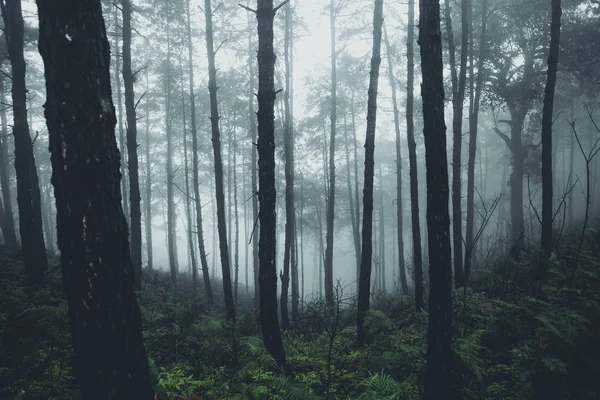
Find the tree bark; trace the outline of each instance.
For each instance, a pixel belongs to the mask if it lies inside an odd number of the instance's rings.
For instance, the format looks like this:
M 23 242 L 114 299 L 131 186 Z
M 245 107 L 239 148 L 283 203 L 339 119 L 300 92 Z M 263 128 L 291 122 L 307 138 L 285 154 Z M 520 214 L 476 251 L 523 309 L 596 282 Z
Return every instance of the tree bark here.
M 141 288 L 142 262 L 141 208 L 140 203 L 141 199 L 139 183 L 139 171 L 137 149 L 138 145 L 137 140 L 137 120 L 134 97 L 134 77 L 132 69 L 131 39 L 132 33 L 131 21 L 132 13 L 132 7 L 131 0 L 122 0 L 123 32 L 123 80 L 125 92 L 125 105 L 127 117 L 127 143 L 130 211 L 130 228 L 131 254 L 135 275 L 135 285 L 137 289 Z
M 383 0 L 375 0 L 373 22 L 373 48 L 371 62 L 370 78 L 368 94 L 366 139 L 365 140 L 365 160 L 363 206 L 362 244 L 359 291 L 358 296 L 357 335 L 357 343 L 362 346 L 366 340 L 364 328 L 365 313 L 369 310 L 372 254 L 373 248 L 372 238 L 373 224 L 373 199 L 375 137 L 377 109 L 377 95 L 379 75 L 382 30 L 383 20 Z
M 360 249 L 361 245 L 360 240 L 360 235 L 359 222 L 356 217 L 354 199 L 351 181 L 351 174 L 349 150 L 347 126 L 345 122 L 344 127 L 344 140 L 346 164 L 348 196 L 353 237 L 356 261 L 356 281 L 357 293 L 358 291 L 360 264 Z
M 264 344 L 266 348 L 281 367 L 286 368 L 286 359 L 281 337 L 277 315 L 276 237 L 276 205 L 275 170 L 274 105 L 276 97 L 274 84 L 275 62 L 276 58 L 273 46 L 273 24 L 275 12 L 273 5 L 273 0 L 258 0 L 256 13 L 258 24 L 258 104 L 258 144 L 259 190 L 258 195 L 260 204 L 259 217 L 260 228 L 259 249 L 259 263 L 260 318 Z
M 223 287 L 227 319 L 231 322 L 235 322 L 235 308 L 232 289 L 230 263 L 225 216 L 225 202 L 223 180 L 223 165 L 221 153 L 221 146 L 219 124 L 220 117 L 218 110 L 215 56 L 213 41 L 212 12 L 211 0 L 205 0 L 206 34 L 207 49 L 208 55 L 210 108 L 211 112 L 211 129 L 215 168 L 215 192 L 217 207 L 217 219 L 222 272 L 223 276 Z
M 461 23 L 462 27 L 460 69 L 457 73 L 455 43 L 450 10 L 450 0 L 445 0 L 445 15 L 452 82 L 453 126 L 452 184 L 452 214 L 454 266 L 456 288 L 464 286 L 462 219 L 462 211 L 461 204 L 462 198 L 461 183 L 462 167 L 461 163 L 462 145 L 462 124 L 466 82 L 466 75 L 468 52 L 469 21 L 468 16 L 469 4 L 468 0 L 461 0 Z
M 337 107 L 337 79 L 336 56 L 336 43 L 335 22 L 336 12 L 334 4 L 334 0 L 330 0 L 331 65 L 331 91 L 330 138 L 329 149 L 330 153 L 329 158 L 329 182 L 327 202 L 327 207 L 325 269 L 325 296 L 327 306 L 331 308 L 334 304 L 333 291 L 333 252 L 334 230 L 335 200 L 335 149 L 336 129 Z
M 14 221 L 10 182 L 9 150 L 8 135 L 8 124 L 6 114 L 6 107 L 2 106 L 0 112 L 1 129 L 0 146 L 0 187 L 2 191 L 2 197 L 4 212 L 4 218 L 2 222 L 2 230 L 5 246 L 11 249 L 16 249 L 18 245 Z M 5 93 L 4 76 L 0 76 L 0 102 L 6 105 Z
M 474 250 L 474 224 L 475 208 L 474 204 L 475 184 L 475 166 L 477 150 L 478 121 L 481 96 L 485 73 L 484 68 L 484 63 L 486 55 L 488 0 L 483 0 L 482 9 L 481 35 L 479 42 L 479 51 L 477 63 L 477 77 L 475 87 L 475 93 L 470 112 L 469 127 L 469 153 L 467 175 L 467 213 L 465 257 L 464 267 L 465 277 L 465 286 L 469 281 L 471 269 L 472 254 Z M 473 43 L 471 43 L 471 53 L 473 49 Z
M 115 109 L 112 101 L 109 72 L 110 55 L 100 0 L 66 0 L 59 2 L 37 0 L 40 32 L 39 49 L 44 62 L 47 99 L 44 107 L 50 139 L 50 147 L 57 215 L 58 245 L 60 249 L 64 288 L 68 304 L 76 363 L 82 399 L 153 399 L 149 375 L 148 360 L 142 341 L 141 315 L 134 289 L 134 271 L 129 249 L 127 225 L 122 208 L 120 186 L 120 160 L 115 133 Z
M 404 232 L 403 215 L 404 207 L 402 185 L 402 156 L 400 138 L 399 111 L 396 90 L 396 83 L 394 74 L 391 50 L 386 28 L 384 23 L 384 37 L 387 53 L 387 58 L 389 70 L 389 75 L 390 85 L 392 92 L 392 104 L 393 106 L 396 148 L 396 194 L 397 234 L 397 241 L 399 257 L 399 270 L 400 286 L 401 290 L 404 295 L 408 295 L 408 287 L 406 273 L 406 266 L 404 254 L 404 242 L 403 238 Z
M 234 216 L 235 222 L 234 253 L 235 284 L 234 291 L 234 297 L 236 301 L 238 299 L 239 277 L 239 221 L 238 204 L 237 181 L 237 134 L 235 122 L 236 122 L 234 117 L 233 138 L 233 178 Z
M 13 134 L 15 142 L 15 167 L 17 182 L 17 200 L 19 212 L 19 222 L 23 260 L 29 283 L 33 286 L 40 288 L 46 286 L 46 275 L 48 264 L 45 247 L 42 222 L 41 197 L 32 141 L 30 136 L 27 115 L 26 82 L 25 84 L 26 66 L 23 50 L 24 42 L 24 25 L 20 0 L 8 0 L 2 3 L 5 37 L 12 69 L 12 88 Z
M 146 169 L 145 196 L 145 226 L 148 266 L 149 271 L 153 269 L 152 235 L 152 182 L 151 171 L 150 148 L 150 134 L 149 111 L 149 97 L 147 95 L 145 105 L 145 122 L 146 134 L 145 147 Z M 149 91 L 148 72 L 146 69 L 146 90 Z
M 415 19 L 414 4 L 414 0 L 408 0 L 408 13 L 409 17 L 407 39 L 407 65 L 408 69 L 407 78 L 407 99 L 406 104 L 407 136 L 409 155 L 410 185 L 411 199 L 411 211 L 412 233 L 414 268 L 415 294 L 415 302 L 416 310 L 419 311 L 423 308 L 423 276 L 420 220 L 419 209 L 419 200 L 418 177 L 416 147 L 414 131 L 414 25 Z
M 561 0 L 552 0 L 551 5 L 552 9 L 551 32 L 550 48 L 549 50 L 547 80 L 545 90 L 543 110 L 542 129 L 542 230 L 541 246 L 544 258 L 549 258 L 552 251 L 553 242 L 552 238 L 553 216 L 553 203 L 552 138 L 552 129 L 553 117 L 554 97 L 556 85 L 559 53 L 559 47 L 561 27 L 561 17 L 562 13 Z M 546 267 L 546 263 L 541 263 L 542 275 Z
M 425 375 L 425 400 L 450 399 L 458 398 L 454 391 L 451 373 L 452 352 L 451 347 L 451 334 L 452 300 L 451 294 L 452 278 L 452 267 L 448 205 L 449 198 L 447 156 L 446 152 L 446 128 L 444 120 L 444 95 L 441 34 L 440 29 L 440 8 L 438 0 L 420 0 L 419 40 L 423 81 L 421 88 L 423 104 L 424 132 L 426 153 L 427 185 L 427 214 L 429 266 L 430 283 L 428 343 L 427 364 Z

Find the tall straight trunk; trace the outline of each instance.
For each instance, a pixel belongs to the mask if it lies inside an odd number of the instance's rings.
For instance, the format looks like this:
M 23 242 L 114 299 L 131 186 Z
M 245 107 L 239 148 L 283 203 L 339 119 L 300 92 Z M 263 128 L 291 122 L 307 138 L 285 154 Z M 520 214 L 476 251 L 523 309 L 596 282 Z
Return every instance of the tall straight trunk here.
M 18 245 L 14 221 L 10 182 L 9 149 L 8 125 L 6 113 L 6 107 L 2 105 L 6 105 L 4 76 L 0 76 L 0 103 L 2 104 L 0 111 L 1 130 L 0 145 L 0 187 L 2 191 L 2 198 L 5 218 L 2 222 L 2 231 L 5 245 L 9 248 L 16 249 Z
M 290 329 L 290 324 L 288 312 L 288 296 L 290 272 L 290 264 L 294 264 L 294 253 L 293 249 L 295 226 L 294 183 L 294 163 L 292 121 L 291 117 L 290 102 L 291 79 L 290 72 L 290 59 L 289 52 L 291 37 L 291 7 L 286 7 L 285 15 L 284 42 L 285 84 L 285 89 L 283 98 L 285 113 L 284 130 L 285 180 L 285 234 L 284 249 L 283 272 L 281 276 L 282 286 L 281 298 L 280 302 L 282 321 L 282 329 L 286 330 Z M 297 319 L 297 291 L 294 298 L 294 292 L 292 295 L 292 303 L 295 304 L 295 319 Z M 292 292 L 297 289 L 297 281 L 292 284 Z
M 468 284 L 471 270 L 472 254 L 474 250 L 474 226 L 475 208 L 474 204 L 475 184 L 475 166 L 477 150 L 478 121 L 481 95 L 484 79 L 484 63 L 486 55 L 487 27 L 488 0 L 483 0 L 482 8 L 481 35 L 479 41 L 479 52 L 477 60 L 477 76 L 469 121 L 469 153 L 467 173 L 467 215 L 464 270 L 465 274 L 465 284 Z M 473 44 L 471 42 L 471 71 L 473 68 Z
M 280 366 L 286 368 L 286 359 L 281 337 L 277 315 L 276 235 L 276 205 L 275 170 L 274 104 L 276 97 L 274 79 L 276 58 L 273 46 L 273 24 L 275 12 L 273 5 L 273 0 L 258 0 L 256 12 L 258 24 L 258 111 L 257 115 L 258 125 L 258 144 L 259 188 L 258 195 L 260 203 L 259 216 L 260 229 L 259 248 L 259 262 L 260 318 L 264 344 L 267 349 Z
M 128 203 L 129 199 L 126 176 L 127 163 L 126 152 L 126 135 L 123 128 L 123 116 L 122 93 L 122 89 L 120 77 L 121 73 L 121 58 L 124 54 L 120 55 L 117 49 L 119 48 L 119 35 L 117 34 L 120 24 L 118 11 L 119 7 L 115 6 L 114 15 L 114 32 L 115 66 L 114 77 L 117 88 L 118 130 L 119 128 L 119 148 L 121 155 L 121 173 L 122 175 L 121 184 L 123 207 L 126 219 L 129 226 L 130 224 L 129 204 Z M 131 7 L 129 7 L 129 13 L 131 16 Z M 125 21 L 123 21 L 123 29 L 124 25 Z
M 170 22 L 169 13 L 167 10 L 167 57 L 165 67 L 165 115 L 166 135 L 167 149 L 166 162 L 167 204 L 167 242 L 170 270 L 171 279 L 174 284 L 177 280 L 178 270 L 176 226 L 176 210 L 174 200 L 174 182 L 173 157 L 172 120 L 171 115 L 172 111 L 171 104 L 171 79 L 171 62 L 170 58 L 171 54 L 170 29 Z
M 44 236 L 45 238 L 46 250 L 52 253 L 54 240 L 52 232 L 51 213 L 51 206 L 45 202 L 49 198 L 44 194 L 49 190 L 51 190 L 51 183 L 47 187 L 45 180 L 38 163 L 36 163 L 36 171 L 39 178 L 40 192 L 40 203 Z M 39 143 L 34 142 L 33 147 L 34 155 L 36 160 L 41 160 L 41 155 L 39 149 Z M 30 115 L 29 113 L 30 125 L 32 125 L 31 113 Z
M 416 310 L 420 311 L 423 307 L 423 270 L 419 205 L 419 198 L 418 177 L 416 147 L 414 128 L 414 31 L 415 19 L 414 0 L 408 0 L 408 14 L 407 51 L 407 96 L 406 105 L 407 137 L 409 156 L 410 188 L 411 200 L 411 211 L 413 254 L 415 290 L 415 302 Z
M 453 127 L 452 185 L 453 243 L 455 282 L 456 288 L 464 286 L 463 254 L 462 217 L 461 201 L 462 197 L 461 185 L 462 167 L 461 161 L 462 147 L 462 124 L 466 82 L 466 74 L 468 54 L 469 20 L 469 0 L 461 0 L 461 19 L 462 23 L 460 68 L 457 72 L 455 42 L 449 0 L 445 0 L 445 14 L 451 74 L 452 81 Z
M 146 168 L 145 197 L 145 227 L 148 264 L 149 271 L 153 269 L 152 233 L 152 181 L 151 170 L 150 147 L 150 133 L 149 110 L 149 96 L 147 96 L 145 103 L 145 128 L 146 132 L 145 149 Z M 149 91 L 148 70 L 146 69 L 145 79 L 146 77 L 146 91 Z
M 360 239 L 359 222 L 356 217 L 353 192 L 352 188 L 349 150 L 347 126 L 346 121 L 346 117 L 344 117 L 345 122 L 344 127 L 344 141 L 346 165 L 347 180 L 349 205 L 351 221 L 352 233 L 353 237 L 356 261 L 356 279 L 357 291 L 358 287 L 360 266 Z
M 379 75 L 381 45 L 383 16 L 383 0 L 375 0 L 373 19 L 373 46 L 371 62 L 370 79 L 368 93 L 367 118 L 367 124 L 365 144 L 365 161 L 363 207 L 362 245 L 358 300 L 357 329 L 357 340 L 360 346 L 366 342 L 364 326 L 365 313 L 369 310 L 372 256 L 373 246 L 372 240 L 373 222 L 373 196 L 374 174 L 374 161 L 375 139 L 377 108 L 377 95 Z
M 213 42 L 212 11 L 211 0 L 205 0 L 206 36 L 208 58 L 209 76 L 210 115 L 215 171 L 215 191 L 217 207 L 217 217 L 219 240 L 219 245 L 223 278 L 223 287 L 225 302 L 227 319 L 231 322 L 235 322 L 235 308 L 232 289 L 229 252 L 225 216 L 225 201 L 223 179 L 223 165 L 221 153 L 221 146 L 219 124 L 220 117 L 218 110 L 215 54 Z
M 200 259 L 207 303 L 212 306 L 214 300 L 207 259 L 203 228 L 202 208 L 199 187 L 198 134 L 197 129 L 194 78 L 194 65 L 193 50 L 191 28 L 190 5 L 190 0 L 186 0 L 187 31 L 188 62 L 189 76 L 190 106 L 191 118 L 190 116 L 192 143 L 192 163 L 193 177 L 192 181 L 194 196 L 194 201 L 196 216 L 196 227 Z
M 239 277 L 239 223 L 238 202 L 237 179 L 237 133 L 235 124 L 234 122 L 233 133 L 233 177 L 234 217 L 235 221 L 234 254 L 235 279 L 234 296 L 236 300 L 238 299 Z
M 385 292 L 385 253 L 385 221 L 384 217 L 383 182 L 383 177 L 382 173 L 381 164 L 379 164 L 380 200 L 380 222 L 379 226 L 380 230 L 380 267 L 381 271 L 380 278 L 380 287 L 382 292 Z
M 131 21 L 132 7 L 131 0 L 122 0 L 123 31 L 123 72 L 123 80 L 125 92 L 125 105 L 127 117 L 127 154 L 129 183 L 130 223 L 131 254 L 135 275 L 135 285 L 137 289 L 141 288 L 142 261 L 141 205 L 140 207 L 141 198 L 139 183 L 139 171 L 137 149 L 138 145 L 137 140 L 137 119 L 134 98 L 134 77 L 132 69 L 131 39 L 132 33 Z
M 319 241 L 320 245 L 319 250 L 319 264 L 318 275 L 319 293 L 319 297 L 323 298 L 322 297 L 323 293 L 323 274 L 325 253 L 324 248 L 323 232 L 322 215 L 320 207 L 319 208 L 317 204 L 317 212 L 319 235 Z
M 571 187 L 574 179 L 574 157 L 576 149 L 575 141 L 575 135 L 571 133 L 570 138 L 570 142 L 569 147 L 570 151 L 569 162 L 569 170 L 568 187 Z M 569 227 L 574 227 L 573 200 L 573 191 L 570 191 L 568 198 L 568 215 Z M 570 106 L 570 118 L 572 122 L 575 118 L 574 107 L 574 101 L 572 98 Z
M 525 168 L 524 164 L 525 156 L 525 149 L 523 145 L 522 138 L 523 129 L 527 111 L 509 107 L 511 115 L 511 125 L 510 148 L 512 159 L 512 171 L 509 179 L 511 191 L 510 201 L 511 207 L 511 245 L 517 252 L 521 249 L 524 243 L 524 218 L 523 201 L 524 187 L 523 189 Z
M 450 235 L 450 220 L 448 210 L 449 195 L 446 147 L 446 128 L 444 120 L 444 95 L 441 32 L 440 31 L 440 6 L 438 0 L 420 0 L 419 40 L 423 81 L 421 88 L 423 107 L 427 178 L 427 213 L 429 268 L 430 282 L 428 343 L 427 364 L 425 375 L 425 400 L 456 399 L 458 394 L 454 391 L 451 371 L 452 361 L 451 338 L 452 300 L 451 294 L 452 278 L 452 265 Z
M 552 128 L 554 99 L 557 75 L 561 26 L 561 17 L 562 13 L 561 0 L 552 0 L 551 4 L 552 10 L 551 33 L 550 47 L 548 59 L 548 68 L 544 99 L 542 123 L 542 229 L 541 247 L 544 257 L 549 258 L 552 250 L 553 241 L 552 238 L 553 200 L 552 143 Z
M 260 307 L 259 280 L 259 260 L 258 256 L 259 246 L 257 238 L 259 235 L 260 228 L 257 223 L 258 219 L 258 178 L 257 173 L 258 169 L 257 156 L 257 130 L 254 107 L 254 82 L 255 78 L 254 57 L 254 53 L 252 50 L 252 45 L 250 25 L 250 17 L 249 19 L 248 52 L 249 86 L 248 84 L 248 114 L 250 130 L 250 134 L 252 143 L 251 164 L 252 215 L 253 225 L 251 231 L 253 232 L 252 245 L 253 270 L 254 284 L 254 305 L 257 311 Z
M 189 174 L 188 151 L 188 140 L 185 107 L 184 74 L 182 66 L 181 71 L 181 81 L 182 109 L 183 143 L 184 175 L 183 173 L 185 189 L 185 209 L 187 229 L 186 230 L 186 235 L 188 243 L 189 259 L 191 267 L 193 286 L 194 292 L 197 292 L 197 265 L 195 247 L 192 230 L 193 223 L 192 222 L 191 195 L 190 189 Z
M 112 100 L 109 71 L 110 55 L 100 0 L 66 0 L 58 2 L 37 1 L 40 28 L 39 49 L 44 63 L 47 99 L 44 106 L 50 141 L 50 148 L 57 213 L 58 243 L 61 254 L 63 285 L 68 303 L 74 352 L 82 399 L 132 399 L 149 400 L 153 398 L 147 357 L 142 340 L 141 312 L 136 299 L 133 264 L 130 255 L 127 225 L 121 202 L 119 153 L 115 133 L 115 111 Z
M 354 93 L 353 91 L 351 99 L 352 127 L 353 125 L 353 147 L 354 173 L 354 199 L 355 211 L 357 226 L 360 226 L 361 220 L 360 208 L 359 193 L 359 180 L 358 157 L 358 142 L 356 134 L 356 124 L 355 117 L 356 115 L 354 105 Z M 357 281 L 359 280 L 359 276 L 360 272 L 357 269 Z M 360 253 L 358 258 L 361 258 Z
M 401 291 L 405 296 L 408 292 L 408 287 L 406 273 L 406 269 L 404 253 L 404 246 L 403 233 L 404 231 L 403 216 L 404 207 L 402 185 L 402 159 L 400 129 L 400 120 L 396 89 L 396 83 L 393 68 L 394 64 L 392 60 L 391 49 L 386 29 L 384 23 L 384 39 L 386 47 L 390 85 L 392 93 L 392 102 L 394 117 L 394 126 L 396 135 L 395 139 L 396 151 L 396 198 L 397 230 L 397 241 L 399 257 L 399 269 L 400 285 Z
M 249 238 L 249 223 L 250 223 L 248 211 L 248 205 L 246 200 L 244 200 L 243 204 L 244 232 L 244 244 L 245 276 L 245 291 L 247 296 L 249 293 L 249 246 L 248 242 Z M 246 174 L 247 164 L 247 160 L 245 152 L 242 152 L 243 157 L 242 161 L 243 167 L 242 173 L 243 191 L 243 199 L 248 199 L 247 182 Z
M 334 229 L 335 201 L 335 149 L 336 129 L 337 107 L 337 79 L 336 56 L 335 10 L 334 0 L 330 0 L 331 65 L 331 109 L 330 120 L 329 167 L 329 182 L 327 202 L 327 220 L 325 264 L 325 293 L 326 303 L 328 307 L 333 307 L 334 303 L 333 284 L 333 251 Z
M 17 200 L 19 212 L 19 222 L 23 260 L 29 283 L 40 288 L 46 286 L 46 273 L 48 266 L 43 233 L 40 190 L 34 154 L 33 145 L 30 135 L 27 115 L 26 82 L 26 65 L 23 52 L 24 40 L 24 25 L 20 0 L 8 0 L 2 4 L 5 37 L 12 69 L 13 134 L 15 143 L 15 167 L 17 182 Z
M 299 223 L 300 227 L 300 255 L 301 277 L 301 302 L 302 310 L 304 309 L 305 293 L 305 275 L 304 252 L 304 243 L 303 226 L 304 204 L 304 195 L 303 184 L 305 180 L 301 179 L 300 196 L 300 219 Z
M 232 215 L 232 134 L 231 136 L 232 130 L 231 118 L 228 122 L 227 137 L 227 215 L 226 222 L 227 220 L 228 243 L 229 244 L 233 243 L 232 232 L 233 234 L 232 223 L 233 222 Z M 229 256 L 230 260 L 233 258 L 232 249 L 231 247 L 229 250 Z M 235 109 L 234 111 L 234 125 L 235 123 Z M 233 266 L 231 266 L 232 270 L 231 271 L 233 274 Z

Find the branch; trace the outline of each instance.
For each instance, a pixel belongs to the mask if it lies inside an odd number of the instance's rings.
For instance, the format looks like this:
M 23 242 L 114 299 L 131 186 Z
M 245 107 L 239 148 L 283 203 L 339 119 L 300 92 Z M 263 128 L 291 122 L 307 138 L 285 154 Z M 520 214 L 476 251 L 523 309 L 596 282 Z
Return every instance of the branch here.
M 510 150 L 511 148 L 510 138 L 503 132 L 498 128 L 496 127 L 494 127 L 494 131 L 504 140 L 507 146 L 508 146 Z
M 240 3 L 238 3 L 238 7 L 239 6 L 244 9 L 255 14 L 257 13 L 257 11 Z
M 282 7 L 290 1 L 291 0 L 286 0 L 284 1 L 279 5 L 273 9 L 273 14 L 274 14 Z

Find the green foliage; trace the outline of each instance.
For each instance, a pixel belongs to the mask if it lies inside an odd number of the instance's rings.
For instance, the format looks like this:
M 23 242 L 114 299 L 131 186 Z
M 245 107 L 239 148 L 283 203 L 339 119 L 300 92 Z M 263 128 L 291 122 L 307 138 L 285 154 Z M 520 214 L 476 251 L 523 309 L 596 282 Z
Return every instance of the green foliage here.
M 160 368 L 160 372 L 158 376 L 158 386 L 164 388 L 169 395 L 177 394 L 182 395 L 190 395 L 194 394 L 197 388 L 202 386 L 205 382 L 195 379 L 190 367 L 182 364 L 176 364 L 168 370 L 163 367 Z

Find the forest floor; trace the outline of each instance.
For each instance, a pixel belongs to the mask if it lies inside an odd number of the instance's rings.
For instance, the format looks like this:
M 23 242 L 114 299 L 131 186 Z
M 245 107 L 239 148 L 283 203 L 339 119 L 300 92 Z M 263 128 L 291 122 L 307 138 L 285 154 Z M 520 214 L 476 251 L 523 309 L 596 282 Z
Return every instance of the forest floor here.
M 192 288 L 189 279 L 182 278 L 178 288 L 171 287 L 167 274 L 146 273 L 139 299 L 142 310 L 145 345 L 150 358 L 151 372 L 159 399 L 175 393 L 215 399 L 420 399 L 426 354 L 427 312 L 416 313 L 409 298 L 391 293 L 377 296 L 367 319 L 368 345 L 358 349 L 355 344 L 355 314 L 352 297 L 338 299 L 342 306 L 334 318 L 324 318 L 322 301 L 310 301 L 303 305 L 297 329 L 284 333 L 284 345 L 292 373 L 283 376 L 271 356 L 265 350 L 259 337 L 252 299 L 242 288 L 237 304 L 238 318 L 234 336 L 224 320 L 222 303 L 210 308 L 191 304 Z M 455 356 L 454 381 L 462 399 L 600 399 L 600 272 L 600 240 L 597 230 L 589 230 L 577 266 L 573 265 L 577 249 L 577 235 L 563 237 L 558 251 L 553 255 L 550 280 L 541 293 L 533 296 L 530 281 L 536 261 L 526 255 L 516 260 L 506 259 L 477 268 L 471 289 L 454 291 L 453 347 Z M 67 307 L 62 290 L 59 264 L 56 258 L 51 263 L 48 289 L 30 296 L 23 284 L 23 268 L 19 258 L 0 253 L 0 399 L 29 400 L 71 400 L 77 398 Z

